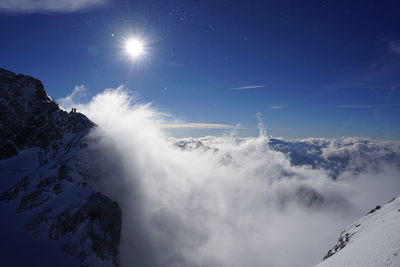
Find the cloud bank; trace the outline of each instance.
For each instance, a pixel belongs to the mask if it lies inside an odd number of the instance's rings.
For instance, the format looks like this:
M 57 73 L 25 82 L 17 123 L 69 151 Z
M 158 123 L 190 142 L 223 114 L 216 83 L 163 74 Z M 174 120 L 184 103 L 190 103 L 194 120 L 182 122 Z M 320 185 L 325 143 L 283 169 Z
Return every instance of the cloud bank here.
M 57 12 L 74 12 L 107 5 L 109 0 L 2 0 L 0 3 L 0 11 L 6 12 L 19 13 L 34 13 Z
M 214 266 L 241 267 L 245 266 L 296 267 L 311 266 L 319 261 L 336 241 L 337 235 L 346 226 L 378 204 L 389 200 L 400 193 L 400 184 L 398 164 L 389 163 L 385 160 L 377 163 L 378 168 L 355 168 L 359 166 L 371 166 L 368 160 L 386 157 L 395 161 L 393 151 L 400 154 L 399 146 L 391 144 L 368 142 L 353 140 L 339 141 L 324 139 L 302 140 L 301 145 L 294 142 L 285 153 L 285 143 L 276 141 L 274 145 L 265 136 L 265 130 L 260 117 L 260 136 L 256 138 L 212 137 L 193 139 L 175 139 L 167 136 L 161 126 L 164 122 L 162 114 L 147 104 L 138 104 L 132 96 L 121 88 L 107 90 L 96 96 L 87 104 L 74 105 L 102 128 L 92 133 L 93 137 L 112 141 L 115 150 L 103 146 L 110 158 L 118 158 L 122 168 L 122 174 L 109 180 L 104 190 L 120 203 L 123 213 L 123 228 L 121 246 L 121 256 L 122 266 L 187 267 Z M 310 156 L 317 155 L 321 162 L 346 157 L 351 158 L 334 179 L 324 166 L 301 163 L 303 152 Z M 291 156 L 296 156 L 298 164 L 291 163 Z

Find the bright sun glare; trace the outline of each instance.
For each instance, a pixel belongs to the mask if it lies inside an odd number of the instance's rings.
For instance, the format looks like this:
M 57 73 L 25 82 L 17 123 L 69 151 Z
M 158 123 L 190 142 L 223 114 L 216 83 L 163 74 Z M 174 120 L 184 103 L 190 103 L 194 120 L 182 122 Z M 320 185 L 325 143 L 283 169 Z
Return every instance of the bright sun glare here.
M 145 50 L 145 45 L 143 41 L 139 39 L 135 38 L 131 38 L 125 41 L 125 50 L 126 52 L 131 58 L 136 59 L 140 57 L 144 54 Z

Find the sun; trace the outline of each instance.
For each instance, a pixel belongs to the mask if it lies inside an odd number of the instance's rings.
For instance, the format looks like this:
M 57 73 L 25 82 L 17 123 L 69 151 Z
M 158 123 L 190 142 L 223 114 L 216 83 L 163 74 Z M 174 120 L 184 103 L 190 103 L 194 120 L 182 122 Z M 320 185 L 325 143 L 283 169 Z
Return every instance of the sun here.
M 141 39 L 133 37 L 126 40 L 124 45 L 125 51 L 132 59 L 137 59 L 144 55 L 145 51 L 146 53 L 146 48 L 145 44 Z

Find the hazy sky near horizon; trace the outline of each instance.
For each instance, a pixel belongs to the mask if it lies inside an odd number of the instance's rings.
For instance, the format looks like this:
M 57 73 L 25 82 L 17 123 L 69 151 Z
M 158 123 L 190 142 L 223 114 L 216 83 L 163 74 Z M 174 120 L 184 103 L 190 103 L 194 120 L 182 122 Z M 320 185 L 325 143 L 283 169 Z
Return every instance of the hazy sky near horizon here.
M 257 120 L 255 114 L 263 114 L 268 134 L 293 138 L 312 136 L 316 137 L 365 136 L 400 139 L 400 2 L 395 0 L 373 1 L 200 1 L 56 0 L 15 0 L 0 2 L 1 41 L 0 46 L 0 66 L 15 72 L 30 75 L 42 80 L 49 94 L 56 99 L 69 95 L 76 87 L 82 90 L 76 96 L 91 97 L 110 87 L 115 88 L 122 84 L 136 92 L 141 102 L 150 102 L 160 110 L 174 115 L 178 120 L 193 125 L 240 125 L 248 135 L 256 132 Z M 129 35 L 140 36 L 146 43 L 146 55 L 136 62 L 129 59 L 122 47 Z M 196 128 L 189 131 L 207 132 L 203 129 Z

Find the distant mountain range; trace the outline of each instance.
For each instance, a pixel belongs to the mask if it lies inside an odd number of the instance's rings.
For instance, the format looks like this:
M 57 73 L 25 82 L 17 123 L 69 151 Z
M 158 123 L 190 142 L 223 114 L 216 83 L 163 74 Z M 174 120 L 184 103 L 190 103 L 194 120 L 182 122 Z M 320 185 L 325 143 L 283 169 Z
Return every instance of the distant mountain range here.
M 291 164 L 295 166 L 309 166 L 315 169 L 321 168 L 327 171 L 334 180 L 341 174 L 345 172 L 349 172 L 356 174 L 367 169 L 370 171 L 379 171 L 388 166 L 399 166 L 400 158 L 400 141 L 379 140 L 368 138 L 353 137 L 349 138 L 310 138 L 291 141 L 271 137 L 267 137 L 268 144 L 271 149 L 277 151 L 284 153 L 290 160 Z M 192 150 L 195 149 L 218 149 L 218 144 L 226 142 L 234 142 L 238 143 L 246 141 L 248 138 L 212 137 L 206 137 L 202 138 L 189 138 L 171 139 L 179 148 Z

